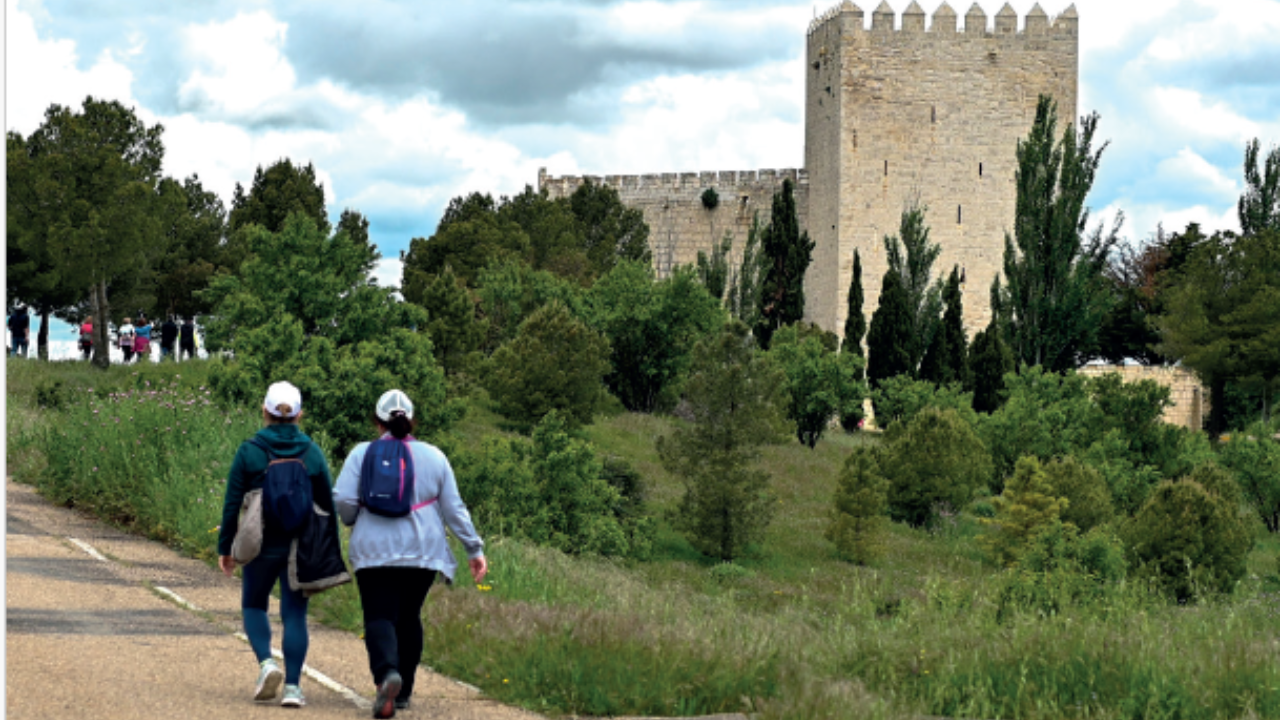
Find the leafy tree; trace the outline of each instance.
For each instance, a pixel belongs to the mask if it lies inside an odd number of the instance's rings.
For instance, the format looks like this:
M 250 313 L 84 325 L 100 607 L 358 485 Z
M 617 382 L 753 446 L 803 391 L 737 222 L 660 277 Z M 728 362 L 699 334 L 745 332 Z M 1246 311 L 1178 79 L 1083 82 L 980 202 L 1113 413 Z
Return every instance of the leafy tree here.
M 538 309 L 553 299 L 562 302 L 575 316 L 584 317 L 583 291 L 576 283 L 545 270 L 534 270 L 530 265 L 515 259 L 494 261 L 480 272 L 477 282 L 483 321 L 487 326 L 488 335 L 484 347 L 488 353 L 514 338 L 521 323 Z
M 498 349 L 487 362 L 482 380 L 502 415 L 521 426 L 531 427 L 553 410 L 559 411 L 571 428 L 590 424 L 603 392 L 602 378 L 608 370 L 609 341 L 579 320 L 562 303 L 552 301 L 539 309 L 522 322 L 514 340 Z
M 419 303 L 427 312 L 430 320 L 425 329 L 431 339 L 438 361 L 447 375 L 454 375 L 465 367 L 470 354 L 479 348 L 487 332 L 487 327 L 477 320 L 475 303 L 464 284 L 447 268 L 439 275 L 434 277 L 424 290 Z
M 513 222 L 520 226 L 530 240 L 527 262 L 536 270 L 546 270 L 581 284 L 588 284 L 598 274 L 588 259 L 585 228 L 571 210 L 569 200 L 565 198 L 551 200 L 546 189 L 538 191 L 527 185 L 521 193 L 511 198 L 503 197 L 496 211 L 499 219 Z
M 966 506 L 978 490 L 985 487 L 992 473 L 991 459 L 984 444 L 969 424 L 955 410 L 927 408 L 889 434 L 886 460 L 881 464 L 882 472 L 890 480 L 889 499 L 890 518 L 918 527 L 931 523 L 942 506 L 958 509 Z
M 215 273 L 234 273 L 238 267 L 229 264 L 223 246 L 226 230 L 226 211 L 221 199 L 214 192 L 206 190 L 195 174 L 181 183 L 181 192 L 184 202 L 166 221 L 167 232 L 170 236 L 169 251 L 159 259 L 156 267 L 155 302 L 151 313 L 153 317 L 174 314 L 185 317 L 208 313 L 213 307 L 199 296 L 208 287 Z
M 885 380 L 903 374 L 911 374 L 910 353 L 910 311 L 906 292 L 898 273 L 891 269 L 884 276 L 878 306 L 872 317 L 867 337 L 867 379 L 872 390 L 878 389 Z
M 1111 307 L 1103 321 L 1099 333 L 1098 355 L 1114 365 L 1133 359 L 1145 365 L 1163 364 L 1167 359 L 1153 348 L 1161 341 L 1155 320 L 1165 310 L 1162 296 L 1163 276 L 1171 267 L 1174 257 L 1169 248 L 1174 236 L 1166 235 L 1161 226 L 1151 242 L 1140 248 L 1118 244 L 1105 273 L 1109 292 L 1112 296 Z
M 7 134 L 7 241 L 6 248 L 7 304 L 11 307 L 19 303 L 28 305 L 33 315 L 42 318 L 37 335 L 37 356 L 43 360 L 48 360 L 48 330 L 50 315 L 67 316 L 67 311 L 85 297 L 86 289 L 77 277 L 66 276 L 46 237 L 43 198 L 40 194 L 39 164 L 33 156 L 40 146 L 33 147 L 18 133 L 11 131 Z
M 1189 477 L 1175 482 L 1165 481 L 1156 488 L 1138 513 L 1122 530 L 1130 559 L 1140 575 L 1149 577 L 1158 582 L 1161 588 L 1179 602 L 1187 602 L 1209 593 L 1230 593 L 1246 571 L 1245 561 L 1253 543 L 1245 525 L 1240 521 L 1237 508 L 1214 491 Z
M 19 160 L 8 182 L 21 188 L 7 194 L 19 201 L 10 228 L 17 230 L 16 244 L 37 263 L 48 260 L 50 287 L 79 285 L 96 319 L 93 364 L 104 369 L 109 365 L 110 286 L 114 283 L 151 271 L 155 258 L 165 251 L 168 238 L 157 218 L 182 200 L 171 184 L 162 184 L 160 170 L 164 152 L 161 125 L 148 126 L 118 101 L 100 101 L 87 96 L 80 111 L 54 104 L 47 109 L 43 123 L 24 143 L 7 143 L 7 156 Z
M 1271 230 L 1280 232 L 1280 147 L 1273 147 L 1265 159 L 1263 169 L 1259 170 L 1258 161 L 1260 148 L 1257 138 L 1246 144 L 1244 168 L 1246 189 L 1238 202 L 1238 214 L 1242 235 L 1249 236 Z
M 764 231 L 757 211 L 753 216 L 752 224 L 748 231 L 748 235 L 740 266 L 734 271 L 729 280 L 729 309 L 732 317 L 752 328 L 758 323 L 761 304 L 761 294 L 766 266 L 767 256 L 760 253 L 760 240 Z
M 668 278 L 656 282 L 651 264 L 621 260 L 586 293 L 585 312 L 589 324 L 608 338 L 611 346 L 611 369 L 605 382 L 627 409 L 639 412 L 652 412 L 688 368 L 693 345 L 723 325 L 725 314 L 718 299 L 709 294 L 690 268 L 679 268 Z
M 684 481 L 685 493 L 676 512 L 676 523 L 697 550 L 726 561 L 742 556 L 749 544 L 760 540 L 771 519 L 774 505 L 769 488 L 769 475 L 754 466 L 760 445 L 776 441 L 786 428 L 782 412 L 785 401 L 785 380 L 781 370 L 757 349 L 747 326 L 732 321 L 718 334 L 697 344 L 684 395 L 695 421 L 657 440 L 657 450 L 666 470 Z
M 247 194 L 238 182 L 235 187 L 228 222 L 230 230 L 234 232 L 251 224 L 256 224 L 273 233 L 283 230 L 287 217 L 294 213 L 302 213 L 311 218 L 321 232 L 328 235 L 330 226 L 325 208 L 323 184 L 319 182 L 314 166 L 310 162 L 305 166 L 295 165 L 287 157 L 271 165 L 264 171 L 260 165 L 256 168 L 251 187 Z
M 272 381 L 288 379 L 300 388 L 310 420 L 334 440 L 340 455 L 369 434 L 368 417 L 351 409 L 372 407 L 381 393 L 394 386 L 403 389 L 415 402 L 420 435 L 428 436 L 450 426 L 460 415 L 460 405 L 445 398 L 444 374 L 434 359 L 430 336 L 409 329 L 428 325 L 426 313 L 415 305 L 395 301 L 393 290 L 369 284 L 370 261 L 366 249 L 341 230 L 330 238 L 305 213 L 293 213 L 278 234 L 255 224 L 242 229 L 249 255 L 237 274 L 217 275 L 202 297 L 215 307 L 204 323 L 206 343 L 211 350 L 229 350 L 235 360 L 215 367 L 210 379 L 216 394 L 234 403 L 254 402 Z
M 804 279 L 815 245 L 806 232 L 800 231 L 794 196 L 794 187 L 791 179 L 785 179 L 781 190 L 773 195 L 770 225 L 763 231 L 761 242 L 765 271 L 760 298 L 760 316 L 754 329 L 761 347 L 767 349 L 774 331 L 783 326 L 803 319 L 805 306 Z
M 622 204 L 616 188 L 587 180 L 575 190 L 569 199 L 570 209 L 583 228 L 586 254 L 596 276 L 604 274 L 620 260 L 630 260 L 647 264 L 652 261 L 648 240 L 649 229 L 640 210 Z
M 1048 494 L 1066 500 L 1059 516 L 1061 520 L 1074 526 L 1082 532 L 1086 532 L 1111 520 L 1115 514 L 1109 490 L 1105 480 L 1099 472 L 1071 456 L 1066 456 L 1044 465 L 1043 470 L 1050 490 Z
M 1066 499 L 1054 496 L 1054 490 L 1037 459 L 1032 456 L 1018 459 L 1013 475 L 1006 484 L 1002 493 L 993 499 L 996 509 L 996 517 L 984 521 L 993 529 L 979 538 L 980 543 L 1003 567 L 1015 564 L 1031 541 L 1039 532 L 1056 522 L 1067 505 Z
M 941 251 L 939 244 L 929 242 L 929 229 L 924 221 L 927 208 L 916 203 L 903 210 L 898 236 L 885 236 L 884 243 L 889 267 L 901 279 L 906 295 L 907 319 L 909 324 L 906 329 L 909 370 L 914 376 L 920 366 L 921 361 L 934 336 L 941 311 L 940 286 L 932 277 L 932 266 Z
M 1016 361 L 1030 365 L 1040 365 L 1055 373 L 1079 366 L 1096 349 L 1098 329 L 1109 308 L 1103 277 L 1108 254 L 1117 241 L 1120 219 L 1105 236 L 1101 225 L 1086 238 L 1085 229 L 1088 220 L 1085 199 L 1092 186 L 1104 146 L 1093 152 L 1092 144 L 1098 118 L 1096 113 L 1080 120 L 1079 130 L 1069 124 L 1060 142 L 1055 142 L 1056 104 L 1046 96 L 1040 96 L 1030 136 L 1017 144 L 1016 186 L 1017 194 L 1013 236 L 1006 234 L 1004 260 L 1005 288 L 1000 291 L 1002 312 L 1007 316 L 1007 335 Z
M 702 251 L 698 251 L 696 264 L 698 279 L 712 296 L 718 299 L 724 299 L 729 277 L 729 269 L 728 256 L 732 247 L 732 234 L 727 231 L 721 243 L 713 246 L 710 258 Z
M 1011 475 L 1019 458 L 1030 456 L 1044 462 L 1086 448 L 1101 437 L 1104 429 L 1105 417 L 1091 395 L 1088 378 L 1074 373 L 1058 375 L 1036 368 L 1023 368 L 1023 373 L 1007 375 L 1008 399 L 1000 409 L 983 419 L 979 431 L 991 453 L 998 479 Z
M 455 218 L 442 220 L 435 234 L 428 239 L 417 238 L 411 239 L 409 252 L 403 257 L 403 275 L 402 284 L 406 298 L 415 297 L 430 279 L 448 267 L 469 286 L 474 286 L 481 271 L 491 263 L 507 260 L 523 260 L 529 255 L 531 244 L 529 237 L 517 223 L 500 217 L 494 212 L 482 211 L 464 205 Z
M 1014 358 L 994 322 L 985 329 L 976 334 L 970 350 L 970 384 L 973 394 L 973 407 L 975 411 L 983 413 L 993 413 L 1001 406 L 1006 376 L 1014 371 Z
M 1272 440 L 1274 431 L 1266 423 L 1256 423 L 1244 432 L 1233 435 L 1222 443 L 1220 449 L 1221 464 L 1233 472 L 1245 497 L 1271 533 L 1280 532 L 1280 443 Z
M 1265 230 L 1259 234 L 1233 238 L 1217 235 L 1195 248 L 1176 285 L 1167 293 L 1168 311 L 1159 321 L 1164 339 L 1159 350 L 1190 368 L 1210 387 L 1215 405 L 1210 417 L 1210 433 L 1217 435 L 1224 429 L 1222 410 L 1217 403 L 1228 380 L 1237 380 L 1259 387 L 1269 399 L 1280 376 L 1280 231 Z M 1264 420 L 1269 404 L 1264 401 Z
M 963 391 L 958 383 L 938 386 L 928 381 L 914 380 L 906 373 L 886 380 L 872 394 L 877 411 L 876 422 L 881 429 L 888 431 L 899 423 L 909 422 L 925 408 L 949 409 L 954 410 L 972 426 L 976 427 L 979 421 L 972 407 L 972 395 Z
M 830 522 L 824 534 L 825 538 L 836 546 L 837 553 L 844 559 L 863 565 L 870 564 L 884 554 L 888 531 L 887 502 L 888 481 L 879 470 L 880 453 L 873 449 L 859 448 L 849 455 L 838 478 Z
M 814 448 L 828 425 L 833 419 L 852 412 L 861 405 L 866 393 L 861 379 L 862 359 L 850 353 L 838 353 L 834 348 L 825 347 L 818 337 L 812 335 L 804 336 L 798 324 L 783 327 L 774 334 L 774 342 L 769 354 L 777 358 L 786 375 L 789 396 L 788 417 L 796 424 L 797 438 L 804 445 Z

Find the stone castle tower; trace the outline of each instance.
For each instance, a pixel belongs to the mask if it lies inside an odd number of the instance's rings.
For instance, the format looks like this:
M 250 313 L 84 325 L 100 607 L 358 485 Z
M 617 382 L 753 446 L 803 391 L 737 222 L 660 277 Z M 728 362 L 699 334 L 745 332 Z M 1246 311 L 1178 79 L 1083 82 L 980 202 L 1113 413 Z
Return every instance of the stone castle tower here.
M 1025 17 L 1021 31 L 1017 14 L 1006 4 L 989 28 L 987 16 L 976 3 L 967 12 L 961 29 L 956 13 L 943 1 L 926 30 L 926 13 L 913 1 L 896 25 L 894 12 L 885 1 L 873 12 L 868 30 L 863 11 L 847 0 L 814 20 L 806 37 L 805 169 L 711 172 L 590 178 L 616 187 L 623 201 L 644 211 L 656 267 L 661 274 L 680 264 L 691 263 L 729 230 L 734 236 L 735 262 L 755 212 L 767 223 L 772 195 L 787 177 L 794 181 L 801 224 L 816 244 L 806 281 L 806 316 L 827 330 L 842 333 L 855 247 L 862 257 L 865 312 L 869 321 L 887 265 L 882 237 L 896 234 L 902 210 L 916 201 L 926 207 L 931 240 L 942 247 L 934 272 L 945 276 L 954 265 L 963 268 L 965 323 L 971 334 L 989 320 L 989 288 L 1002 263 L 1005 232 L 1011 230 L 1015 205 L 1016 144 L 1029 132 L 1040 93 L 1055 98 L 1061 123 L 1075 119 L 1077 109 L 1078 19 L 1073 5 L 1052 21 L 1038 5 Z M 538 183 L 554 197 L 571 194 L 585 177 L 550 177 L 540 171 Z M 721 203 L 712 211 L 704 207 L 700 196 L 708 186 L 716 189 Z

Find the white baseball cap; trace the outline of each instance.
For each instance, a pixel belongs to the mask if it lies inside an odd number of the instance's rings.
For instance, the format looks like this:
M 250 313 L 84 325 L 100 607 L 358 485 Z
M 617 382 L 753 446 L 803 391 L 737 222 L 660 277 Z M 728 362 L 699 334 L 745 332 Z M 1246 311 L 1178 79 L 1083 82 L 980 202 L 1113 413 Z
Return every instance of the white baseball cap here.
M 413 406 L 406 394 L 397 389 L 392 389 L 383 394 L 378 401 L 376 407 L 376 416 L 384 422 L 389 422 L 394 414 L 398 412 L 403 413 L 407 419 L 413 419 Z
M 290 383 L 282 381 L 273 384 L 269 387 L 265 397 L 263 406 L 266 411 L 272 415 L 278 417 L 290 418 L 297 417 L 302 408 L 302 401 L 300 391 Z M 286 413 L 279 409 L 282 405 L 290 409 Z

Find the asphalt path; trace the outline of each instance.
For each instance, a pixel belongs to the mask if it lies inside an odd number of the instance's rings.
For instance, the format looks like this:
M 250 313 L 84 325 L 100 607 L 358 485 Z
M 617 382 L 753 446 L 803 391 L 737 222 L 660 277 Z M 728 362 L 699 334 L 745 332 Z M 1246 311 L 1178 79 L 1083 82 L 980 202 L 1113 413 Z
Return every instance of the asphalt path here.
M 302 714 L 313 719 L 369 717 L 374 690 L 362 641 L 352 634 L 311 624 L 307 674 L 301 683 L 308 705 L 300 711 L 251 701 L 258 665 L 247 643 L 240 636 L 239 579 L 228 578 L 204 563 L 181 556 L 161 544 L 123 533 L 71 510 L 53 506 L 28 487 L 7 480 L 6 555 L 6 710 L 10 720 L 33 718 L 96 718 L 104 720 L 145 717 L 222 718 L 279 718 L 284 714 Z M 488 700 L 473 689 L 420 667 L 412 708 L 396 717 L 477 720 L 529 720 L 541 717 Z M 278 606 L 272 599 L 273 643 L 279 648 Z

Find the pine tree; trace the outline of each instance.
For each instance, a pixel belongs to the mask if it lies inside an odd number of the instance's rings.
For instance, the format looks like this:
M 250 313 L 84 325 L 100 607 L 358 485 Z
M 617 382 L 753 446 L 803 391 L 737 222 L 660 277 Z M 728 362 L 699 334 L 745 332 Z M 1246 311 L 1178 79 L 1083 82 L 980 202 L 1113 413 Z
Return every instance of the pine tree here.
M 436 357 L 446 374 L 452 375 L 464 368 L 469 353 L 478 349 L 488 328 L 476 319 L 475 303 L 465 286 L 447 265 L 443 272 L 431 278 L 417 301 L 429 312 L 430 321 L 425 329 L 431 338 Z
M 978 539 L 1000 564 L 1007 566 L 1014 564 L 1033 538 L 1042 530 L 1058 520 L 1062 511 L 1066 509 L 1067 501 L 1054 495 L 1054 490 L 1036 457 L 1023 457 L 1017 461 L 1014 473 L 1006 484 L 1003 492 L 993 499 L 997 515 L 986 522 L 994 529 Z
M 805 301 L 803 284 L 815 244 L 806 232 L 800 231 L 794 196 L 794 187 L 791 179 L 786 179 L 780 192 L 774 194 L 770 224 L 764 231 L 762 242 L 766 270 L 760 298 L 760 317 L 755 327 L 755 334 L 761 347 L 767 349 L 773 333 L 779 327 L 801 320 L 804 315 Z
M 907 294 L 898 273 L 891 269 L 885 274 L 877 309 L 873 315 L 867 337 L 868 352 L 867 365 L 867 378 L 872 390 L 878 389 L 883 381 L 911 371 L 909 350 L 910 342 L 909 330 L 910 324 Z
M 840 557 L 858 564 L 869 564 L 883 555 L 889 523 L 887 515 L 887 494 L 889 482 L 879 471 L 879 452 L 861 447 L 848 457 L 839 476 L 830 523 L 823 536 L 833 543 Z

